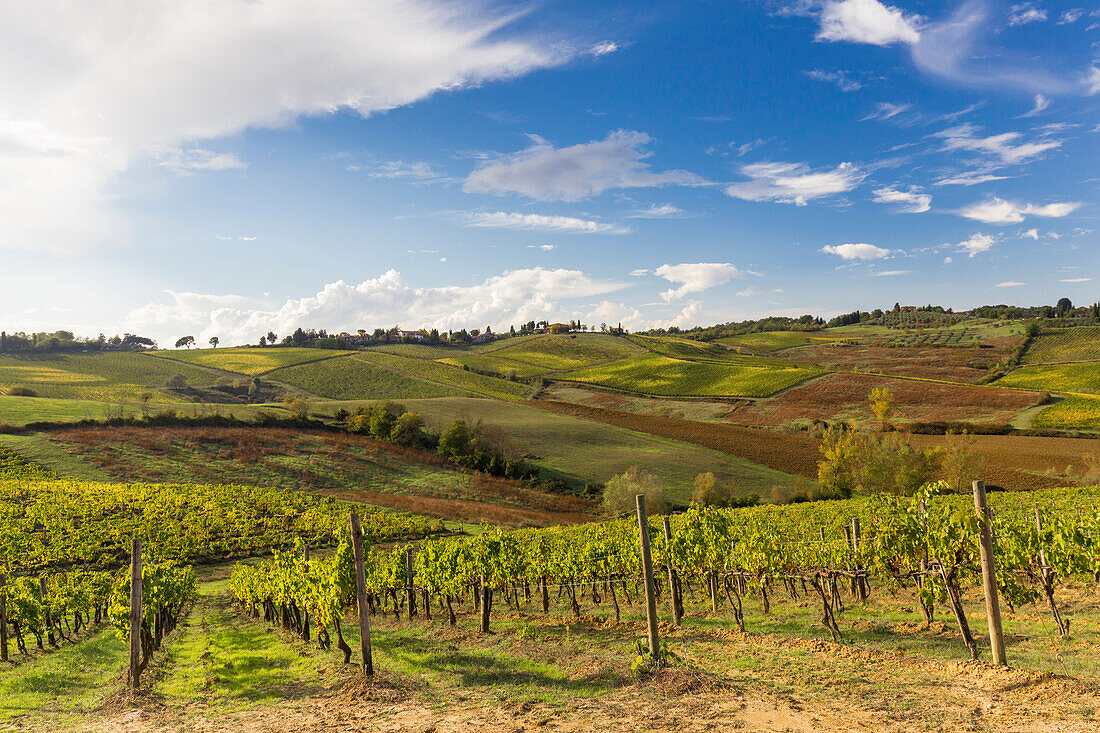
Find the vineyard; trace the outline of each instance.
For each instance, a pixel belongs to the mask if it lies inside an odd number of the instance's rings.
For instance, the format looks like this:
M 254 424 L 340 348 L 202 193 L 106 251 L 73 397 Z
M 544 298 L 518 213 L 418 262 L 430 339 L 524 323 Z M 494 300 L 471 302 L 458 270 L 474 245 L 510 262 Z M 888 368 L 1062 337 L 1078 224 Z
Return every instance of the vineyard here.
M 30 389 L 39 397 L 45 398 L 108 401 L 122 400 L 136 402 L 144 391 L 155 393 L 155 401 L 179 401 L 179 397 L 165 390 L 168 381 L 175 375 L 182 375 L 190 385 L 212 385 L 218 379 L 218 375 L 191 365 L 151 359 L 141 353 L 113 352 L 100 354 L 66 354 L 0 355 L 0 393 L 16 386 Z
M 958 629 L 959 655 L 978 658 L 980 643 L 962 602 L 964 590 L 982 581 L 981 525 L 970 497 L 940 495 L 935 483 L 913 498 L 877 497 L 824 504 L 727 510 L 695 507 L 666 521 L 649 517 L 645 538 L 633 518 L 566 528 L 506 532 L 491 529 L 475 536 L 427 540 L 419 544 L 363 551 L 346 535 L 333 558 L 309 560 L 298 548 L 259 565 L 236 565 L 230 586 L 244 613 L 310 637 L 303 619 L 312 619 L 321 648 L 338 645 L 346 663 L 352 655 L 339 623 L 358 598 L 361 628 L 368 630 L 362 614 L 416 614 L 418 606 L 430 618 L 433 604 L 451 626 L 456 623 L 456 606 L 475 605 L 482 634 L 490 630 L 495 598 L 509 611 L 548 614 L 552 595 L 564 600 L 577 622 L 602 610 L 619 623 L 623 605 L 652 594 L 647 586 L 660 585 L 674 626 L 682 624 L 684 586 L 700 588 L 715 614 L 723 607 L 742 633 L 756 621 L 743 615 L 746 597 L 759 596 L 765 616 L 773 604 L 808 597 L 810 611 L 835 642 L 844 639 L 838 621 L 846 607 L 881 592 L 908 599 L 916 619 L 932 624 L 937 608 L 946 609 Z M 1100 488 L 1072 491 L 996 494 L 988 502 L 997 595 L 1012 607 L 1036 602 L 1062 637 L 1068 635 L 1072 624 L 1057 596 L 1065 583 L 1100 583 Z M 651 543 L 656 582 L 645 575 Z M 364 659 L 369 659 L 369 644 L 364 643 Z
M 883 342 L 883 346 L 894 347 L 926 346 L 947 348 L 970 347 L 976 346 L 981 342 L 976 329 L 960 328 L 953 329 L 921 329 L 914 332 L 908 332 L 892 336 Z
M 1076 326 L 1078 327 L 1055 329 L 1042 332 L 1035 338 L 1022 359 L 1024 364 L 1049 364 L 1090 361 L 1100 361 L 1100 326 Z
M 269 377 L 323 398 L 339 400 L 382 399 L 404 399 L 464 396 L 470 394 L 464 390 L 450 386 L 428 382 L 355 356 L 343 356 L 318 362 L 282 368 L 270 373 Z
M 1025 366 L 1011 372 L 996 382 L 998 386 L 1059 392 L 1100 393 L 1100 364 L 1087 362 L 1080 363 Z
M 181 361 L 233 373 L 251 376 L 259 375 L 276 369 L 301 363 L 331 358 L 342 355 L 342 352 L 324 349 L 289 347 L 267 348 L 239 347 L 231 348 L 192 349 L 150 352 L 150 355 L 175 361 Z
M 507 340 L 504 346 L 487 350 L 485 354 L 521 362 L 549 370 L 561 370 L 574 369 L 624 359 L 644 352 L 626 340 L 602 334 L 561 334 L 522 339 L 517 344 Z
M 823 372 L 815 368 L 792 365 L 781 366 L 745 359 L 738 362 L 724 363 L 713 361 L 685 361 L 651 353 L 617 362 L 566 373 L 560 379 L 644 394 L 670 396 L 765 396 L 818 375 Z
M 1081 395 L 1071 394 L 1049 407 L 1044 408 L 1032 421 L 1032 426 L 1038 428 L 1066 429 L 1100 431 L 1100 395 Z

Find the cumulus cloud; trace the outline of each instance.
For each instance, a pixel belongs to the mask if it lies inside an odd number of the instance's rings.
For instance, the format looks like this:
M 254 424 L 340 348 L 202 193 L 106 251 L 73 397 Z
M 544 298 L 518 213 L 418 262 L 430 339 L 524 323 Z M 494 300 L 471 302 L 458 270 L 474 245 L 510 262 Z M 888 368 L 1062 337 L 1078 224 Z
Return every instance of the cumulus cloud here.
M 551 231 L 588 234 L 629 234 L 630 230 L 622 226 L 591 220 L 567 216 L 554 216 L 497 211 L 499 212 L 468 212 L 463 215 L 466 225 L 472 227 Z
M 773 201 L 804 206 L 809 201 L 852 190 L 866 178 L 867 174 L 852 164 L 845 162 L 833 169 L 812 170 L 804 163 L 772 162 L 762 162 L 743 166 L 740 171 L 749 181 L 730 184 L 725 189 L 728 196 L 751 201 Z
M 1035 216 L 1051 218 L 1061 218 L 1067 216 L 1080 207 L 1080 202 L 1060 202 L 1043 205 L 1022 204 L 997 198 L 993 198 L 986 201 L 973 204 L 960 210 L 959 214 L 967 218 L 991 224 L 1010 224 L 1022 222 L 1026 216 Z
M 912 44 L 918 42 L 920 20 L 918 16 L 907 15 L 895 7 L 884 5 L 876 0 L 829 0 L 824 5 L 819 18 L 820 24 L 817 39 L 827 41 L 847 41 L 884 46 L 900 42 Z
M 921 213 L 929 211 L 932 198 L 930 194 L 922 193 L 918 187 L 910 187 L 908 191 L 903 191 L 891 186 L 873 190 L 874 201 L 878 203 L 895 204 L 899 205 L 897 211 L 905 213 Z
M 866 261 L 884 258 L 891 254 L 891 251 L 868 243 L 847 243 L 838 245 L 827 245 L 821 248 L 822 252 L 838 256 L 847 261 L 861 260 Z
M 269 330 L 283 335 L 297 328 L 323 327 L 335 332 L 397 323 L 409 327 L 460 328 L 488 324 L 507 328 L 507 324 L 560 316 L 568 301 L 602 296 L 622 288 L 620 284 L 594 279 L 578 270 L 531 268 L 504 272 L 472 286 L 411 287 L 395 269 L 355 285 L 340 281 L 327 284 L 313 296 L 287 300 L 278 306 L 239 296 L 168 292 L 168 303 L 152 303 L 129 312 L 123 326 L 132 332 L 146 334 L 165 344 L 184 333 L 194 334 L 200 342 L 217 335 L 226 345 L 252 343 Z
M 972 258 L 981 253 L 990 250 L 997 241 L 995 237 L 991 235 L 980 233 L 975 233 L 966 240 L 960 242 L 956 245 L 959 250 L 967 253 L 968 257 Z
M 735 278 L 741 278 L 748 274 L 756 274 L 741 270 L 729 263 L 683 263 L 675 265 L 666 264 L 657 268 L 653 273 L 673 283 L 680 283 L 682 286 L 661 293 L 661 298 L 667 302 L 681 299 L 687 294 L 700 292 L 725 283 Z
M 538 137 L 533 137 L 533 145 L 525 150 L 487 162 L 467 177 L 463 188 L 466 192 L 503 194 L 518 193 L 532 199 L 547 201 L 574 201 L 612 189 L 644 188 L 668 185 L 703 185 L 705 181 L 691 172 L 679 170 L 657 172 L 652 170 L 646 160 L 651 154 L 644 148 L 654 140 L 643 132 L 619 130 L 611 133 L 603 140 L 559 148 Z
M 649 327 L 652 322 L 638 309 L 621 302 L 613 302 L 609 300 L 602 300 L 584 314 L 584 321 L 597 326 L 602 323 L 606 323 L 610 325 L 621 325 L 625 328 L 632 331 Z
M 4 3 L 0 10 L 0 222 L 0 247 L 71 249 L 124 239 L 126 224 L 107 196 L 111 181 L 131 167 L 177 147 L 183 171 L 239 167 L 229 154 L 204 155 L 197 142 L 234 134 L 251 127 L 285 125 L 299 117 L 349 109 L 365 116 L 420 100 L 434 92 L 472 86 L 564 62 L 572 53 L 562 45 L 508 37 L 508 27 L 518 14 L 433 0 L 365 4 L 351 0 L 271 0 L 265 3 L 182 0 L 178 2 L 109 5 L 43 0 L 33 3 Z

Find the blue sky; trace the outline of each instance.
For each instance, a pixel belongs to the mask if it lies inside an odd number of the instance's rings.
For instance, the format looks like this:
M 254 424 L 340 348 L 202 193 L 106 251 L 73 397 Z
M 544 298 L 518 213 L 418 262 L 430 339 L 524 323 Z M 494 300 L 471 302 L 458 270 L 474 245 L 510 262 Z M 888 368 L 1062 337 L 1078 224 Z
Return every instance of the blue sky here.
M 476 4 L 461 2 L 223 2 L 188 0 L 167 8 L 140 4 L 107 12 L 59 3 L 0 2 L 0 323 L 8 330 L 67 327 L 82 333 L 134 331 L 168 342 L 185 333 L 238 344 L 297 327 L 501 327 L 535 318 L 689 326 L 773 314 L 832 313 L 904 303 L 937 303 L 962 308 L 989 302 L 1097 301 L 1100 134 L 1100 12 L 1084 4 L 966 2 L 882 4 L 878 1 Z

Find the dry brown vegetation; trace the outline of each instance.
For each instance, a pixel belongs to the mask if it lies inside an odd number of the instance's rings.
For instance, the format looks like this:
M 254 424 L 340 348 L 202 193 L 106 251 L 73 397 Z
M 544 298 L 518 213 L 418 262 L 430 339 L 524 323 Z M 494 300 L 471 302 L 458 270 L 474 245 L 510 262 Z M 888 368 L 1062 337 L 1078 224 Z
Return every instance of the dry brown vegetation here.
M 783 351 L 783 359 L 802 364 L 814 364 L 830 370 L 855 370 L 880 374 L 968 383 L 975 383 L 987 374 L 989 369 L 1012 354 L 1014 339 L 996 339 L 993 348 L 888 347 L 862 344 L 845 346 L 837 345 L 809 346 Z

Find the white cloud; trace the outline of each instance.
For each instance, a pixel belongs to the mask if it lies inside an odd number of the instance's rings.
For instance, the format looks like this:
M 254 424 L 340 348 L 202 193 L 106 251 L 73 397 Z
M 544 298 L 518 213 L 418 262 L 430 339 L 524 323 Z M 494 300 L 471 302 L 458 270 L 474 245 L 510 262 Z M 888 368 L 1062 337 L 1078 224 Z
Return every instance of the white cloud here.
M 904 213 L 921 213 L 929 211 L 932 198 L 929 194 L 921 193 L 919 188 L 912 187 L 907 191 L 901 191 L 891 186 L 873 190 L 875 203 L 901 204 L 897 211 Z
M 1039 238 L 1039 234 L 1037 228 L 1032 228 L 1020 234 L 1021 238 L 1029 238 L 1037 241 Z
M 1091 66 L 1086 72 L 1083 85 L 1088 95 L 1095 95 L 1100 93 L 1100 67 L 1095 66 Z
M 912 270 L 889 270 L 887 271 L 873 271 L 868 273 L 868 276 L 873 277 L 888 277 L 899 276 L 912 273 Z
M 1032 109 L 1020 117 L 1024 118 L 1037 116 L 1050 107 L 1051 100 L 1042 94 L 1037 94 L 1034 98 Z
M 1009 224 L 1023 222 L 1026 216 L 1035 216 L 1053 218 L 1059 218 L 1067 216 L 1080 207 L 1081 203 L 1073 202 L 1061 202 L 1044 205 L 1021 204 L 997 198 L 993 198 L 986 201 L 973 204 L 959 211 L 960 215 L 970 219 L 992 224 Z
M 628 234 L 630 230 L 622 226 L 568 216 L 554 216 L 497 211 L 499 212 L 467 212 L 463 216 L 467 226 L 473 227 L 552 231 L 591 234 Z
M 960 242 L 956 245 L 959 250 L 967 253 L 969 258 L 973 258 L 978 254 L 985 252 L 991 249 L 997 240 L 994 236 L 980 233 L 975 233 L 969 239 Z
M 633 269 L 629 274 L 629 276 L 634 277 L 640 277 L 648 275 L 651 270 L 643 268 Z
M 783 292 L 783 290 L 778 288 L 773 289 L 751 286 L 749 287 L 737 292 L 736 295 L 742 297 L 752 297 L 760 295 L 775 294 L 779 294 Z
M 821 248 L 822 252 L 838 256 L 845 260 L 862 260 L 866 261 L 884 258 L 890 255 L 891 251 L 868 243 L 847 243 L 838 245 L 827 245 Z
M 598 326 L 602 323 L 613 325 L 621 324 L 625 328 L 632 331 L 649 327 L 651 321 L 638 309 L 620 302 L 615 303 L 608 300 L 603 300 L 586 313 L 584 315 L 584 321 L 591 325 Z
M 596 280 L 577 270 L 532 268 L 505 272 L 474 285 L 421 288 L 409 286 L 395 269 L 356 285 L 340 281 L 328 284 L 314 295 L 271 305 L 235 295 L 221 296 L 168 292 L 170 302 L 163 304 L 152 303 L 129 312 L 122 325 L 132 332 L 146 334 L 164 344 L 184 333 L 195 335 L 200 342 L 217 335 L 225 345 L 253 343 L 270 329 L 281 335 L 299 328 L 325 328 L 334 331 L 398 324 L 408 327 L 460 328 L 488 324 L 506 329 L 508 324 L 560 317 L 567 301 L 600 297 L 623 287 L 618 283 Z
M 750 181 L 730 184 L 725 189 L 729 196 L 751 201 L 773 201 L 804 206 L 808 201 L 855 189 L 868 175 L 850 163 L 842 163 L 834 169 L 812 170 L 804 163 L 763 162 L 746 165 L 741 168 L 741 173 L 750 179 Z
M 644 209 L 636 210 L 626 215 L 626 218 L 658 219 L 663 218 L 676 218 L 684 215 L 685 211 L 671 204 L 656 205 L 656 204 Z
M 171 148 L 159 153 L 157 165 L 161 166 L 182 174 L 189 174 L 204 171 L 219 171 L 241 169 L 249 167 L 233 153 L 220 153 L 200 148 L 183 149 L 179 148 Z
M 888 120 L 898 116 L 912 109 L 913 105 L 909 103 L 896 104 L 884 102 L 878 102 L 874 111 L 861 118 L 860 121 L 879 120 Z
M 691 302 L 683 307 L 680 311 L 670 318 L 656 321 L 653 325 L 656 328 L 669 328 L 673 326 L 683 328 L 688 326 L 695 325 L 699 322 L 702 311 L 702 305 L 698 302 Z
M 621 49 L 621 45 L 613 41 L 606 40 L 595 44 L 589 48 L 589 53 L 592 55 L 597 57 L 613 53 Z
M 1035 7 L 1034 3 L 1027 2 L 1011 6 L 1008 20 L 1010 26 L 1018 26 L 1036 22 L 1046 21 L 1048 17 L 1047 10 Z
M 1026 285 L 1026 283 L 1015 281 L 1006 281 L 997 284 L 996 287 L 1001 288 L 1017 287 Z
M 1046 139 L 1040 141 L 1015 144 L 1022 137 L 1021 133 L 1011 132 L 985 137 L 977 137 L 976 133 L 982 129 L 970 124 L 965 124 L 935 133 L 934 136 L 943 139 L 943 151 L 961 150 L 974 151 L 997 159 L 1002 163 L 1008 165 L 1018 164 L 1035 158 L 1050 150 L 1060 147 L 1062 141 Z
M 544 251 L 552 251 L 556 249 L 556 245 L 548 244 L 544 244 L 540 245 L 528 245 L 528 248 L 534 249 L 538 249 Z
M 953 185 L 970 186 L 1000 180 L 1006 180 L 1008 176 L 1000 176 L 990 173 L 982 171 L 972 171 L 948 176 L 938 180 L 933 184 L 937 186 Z
M 1068 283 L 1080 283 L 1091 282 L 1093 278 L 1085 277 L 1078 277 L 1076 278 L 1072 278 L 1060 279 L 1059 282 Z
M 515 192 L 536 200 L 574 201 L 612 189 L 656 187 L 666 185 L 701 185 L 706 182 L 695 174 L 680 170 L 653 172 L 645 161 L 651 154 L 643 148 L 653 140 L 644 133 L 626 130 L 611 132 L 604 140 L 557 148 L 539 137 L 533 137 L 534 144 L 525 150 L 490 161 L 471 173 L 465 181 L 464 190 L 468 192 L 502 194 Z
M 827 0 L 820 14 L 820 26 L 817 36 L 817 40 L 836 41 L 849 41 L 884 46 L 899 42 L 912 44 L 919 40 L 920 17 L 906 16 L 901 9 L 881 4 L 876 0 Z
M 661 298 L 667 302 L 681 299 L 687 294 L 700 292 L 725 283 L 734 278 L 741 278 L 750 273 L 741 270 L 729 263 L 684 263 L 675 265 L 664 264 L 655 270 L 654 274 L 673 283 L 680 283 L 681 287 L 662 292 Z
M 803 72 L 810 78 L 817 81 L 833 83 L 844 93 L 857 91 L 863 88 L 863 84 L 860 80 L 852 79 L 844 70 L 828 71 L 815 69 Z
M 1075 22 L 1084 15 L 1084 10 L 1080 8 L 1074 8 L 1064 11 L 1061 15 L 1058 21 L 1059 25 L 1071 24 Z
M 444 182 L 450 180 L 447 176 L 435 170 L 430 163 L 421 161 L 384 160 L 380 161 L 371 161 L 361 164 L 349 164 L 344 167 L 349 171 L 362 171 L 372 178 L 395 180 L 405 180 L 417 183 L 425 183 Z
M 518 14 L 432 0 L 368 3 L 341 0 L 273 0 L 264 3 L 181 0 L 172 3 L 100 4 L 42 0 L 31 4 L 9 2 L 0 7 L 0 177 L 0 247 L 70 250 L 126 240 L 126 222 L 107 194 L 114 179 L 134 165 L 179 147 L 182 168 L 239 167 L 235 158 L 189 153 L 204 148 L 195 143 L 235 134 L 247 128 L 285 126 L 299 117 L 349 109 L 366 116 L 420 100 L 434 93 L 516 76 L 568 60 L 571 49 L 515 37 L 507 31 Z
M 953 263 L 953 258 L 950 256 L 946 256 L 943 261 L 943 264 L 949 264 Z

